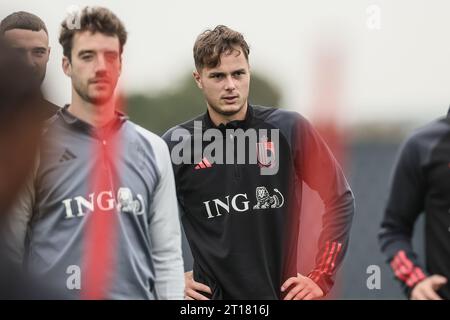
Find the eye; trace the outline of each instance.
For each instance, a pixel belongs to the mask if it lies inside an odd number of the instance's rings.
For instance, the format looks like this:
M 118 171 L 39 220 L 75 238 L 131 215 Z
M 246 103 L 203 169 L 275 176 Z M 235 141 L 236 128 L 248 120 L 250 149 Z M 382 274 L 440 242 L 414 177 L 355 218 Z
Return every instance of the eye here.
M 224 74 L 213 74 L 209 77 L 216 79 L 220 79 L 224 78 Z
M 84 61 L 89 61 L 93 59 L 93 54 L 87 53 L 85 54 L 83 54 L 79 57 Z
M 243 71 L 237 71 L 234 73 L 233 74 L 234 77 L 239 77 L 245 74 L 245 72 Z
M 32 49 L 32 54 L 35 56 L 39 57 L 43 57 L 46 53 L 46 50 L 44 49 L 34 49 L 33 51 Z
M 115 62 L 117 60 L 118 56 L 117 54 L 113 53 L 108 53 L 110 54 L 105 54 L 105 57 L 107 61 L 111 62 Z
M 25 49 L 19 48 L 14 48 L 14 52 L 15 51 L 17 55 L 22 56 L 26 56 L 26 52 L 27 53 Z

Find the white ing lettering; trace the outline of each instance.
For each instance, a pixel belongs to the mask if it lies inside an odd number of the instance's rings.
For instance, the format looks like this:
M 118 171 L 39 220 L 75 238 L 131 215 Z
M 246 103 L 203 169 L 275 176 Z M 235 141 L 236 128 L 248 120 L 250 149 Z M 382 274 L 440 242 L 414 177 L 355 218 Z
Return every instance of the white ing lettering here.
M 230 209 L 237 213 L 245 212 L 250 209 L 248 197 L 246 193 L 240 193 L 235 195 L 231 199 L 231 207 L 230 204 L 230 195 L 223 197 L 224 201 L 216 198 L 212 200 L 203 202 L 207 215 L 208 219 L 222 216 L 222 213 L 230 214 Z M 251 208 L 256 209 L 274 209 L 283 207 L 285 202 L 284 197 L 278 189 L 274 189 L 274 194 L 271 196 L 266 187 L 257 187 L 255 192 L 256 200 L 255 205 Z
M 117 193 L 117 197 L 115 197 L 112 191 L 102 191 L 97 194 L 93 193 L 89 194 L 88 199 L 81 196 L 77 196 L 71 199 L 65 199 L 62 201 L 65 211 L 65 216 L 67 220 L 75 217 L 83 217 L 88 212 L 92 212 L 96 209 L 103 211 L 110 211 L 115 209 L 119 212 L 126 213 L 131 213 L 137 215 L 141 215 L 145 213 L 145 202 L 142 195 L 138 194 L 134 197 L 132 191 L 128 188 L 121 187 Z M 77 211 L 73 211 L 75 207 Z

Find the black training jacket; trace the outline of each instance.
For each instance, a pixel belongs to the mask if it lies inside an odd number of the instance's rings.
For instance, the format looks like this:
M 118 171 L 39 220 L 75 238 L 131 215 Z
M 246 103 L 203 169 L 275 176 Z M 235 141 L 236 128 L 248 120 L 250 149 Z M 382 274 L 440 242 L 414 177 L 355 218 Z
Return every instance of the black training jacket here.
M 337 162 L 324 142 L 308 121 L 297 113 L 278 109 L 249 105 L 245 120 L 228 122 L 215 127 L 207 112 L 192 120 L 170 129 L 163 137 L 171 150 L 182 223 L 194 258 L 194 279 L 211 287 L 213 299 L 282 299 L 281 286 L 289 277 L 297 276 L 297 258 L 298 235 L 302 204 L 302 182 L 306 183 L 313 189 L 318 191 L 325 204 L 325 210 L 315 267 L 308 275 L 327 293 L 333 285 L 333 280 L 337 267 L 341 264 L 348 245 L 350 227 L 354 210 L 354 200 L 352 192 Z M 225 149 L 222 164 L 211 158 L 219 153 L 204 154 L 214 141 L 221 143 Z M 185 153 L 187 149 L 192 149 L 190 157 L 191 163 L 175 163 L 174 156 Z M 237 141 L 253 134 L 258 140 L 245 139 L 246 153 L 236 148 Z M 221 134 L 211 141 L 202 141 L 205 134 Z M 261 174 L 264 168 L 278 168 L 271 174 Z M 227 155 L 234 163 L 225 162 Z M 200 148 L 194 149 L 195 143 L 200 143 Z
M 393 270 L 396 277 L 401 283 L 403 288 L 408 296 L 415 285 L 429 274 L 439 274 L 446 277 L 449 281 L 438 293 L 444 298 L 450 299 L 450 110 L 447 116 L 434 121 L 427 125 L 415 131 L 402 145 L 393 173 L 389 195 L 379 237 L 381 248 Z M 411 239 L 415 222 L 421 213 L 425 213 L 425 234 L 426 268 L 421 266 L 411 244 Z

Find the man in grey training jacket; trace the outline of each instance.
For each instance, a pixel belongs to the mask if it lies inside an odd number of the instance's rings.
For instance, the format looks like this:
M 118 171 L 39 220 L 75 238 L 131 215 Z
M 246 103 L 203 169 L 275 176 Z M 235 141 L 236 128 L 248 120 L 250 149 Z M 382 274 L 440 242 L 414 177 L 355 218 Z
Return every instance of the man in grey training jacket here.
M 173 173 L 168 148 L 161 138 L 131 122 L 117 110 L 114 92 L 122 68 L 122 52 L 127 36 L 123 23 L 107 8 L 94 7 L 85 9 L 62 23 L 59 40 L 63 48 L 63 70 L 72 81 L 72 101 L 49 120 L 44 132 L 37 162 L 30 181 L 11 212 L 9 248 L 12 259 L 17 263 L 22 264 L 31 275 L 36 276 L 65 297 L 77 299 L 183 299 L 184 282 L 180 231 Z M 78 25 L 71 25 L 70 21 L 77 21 Z

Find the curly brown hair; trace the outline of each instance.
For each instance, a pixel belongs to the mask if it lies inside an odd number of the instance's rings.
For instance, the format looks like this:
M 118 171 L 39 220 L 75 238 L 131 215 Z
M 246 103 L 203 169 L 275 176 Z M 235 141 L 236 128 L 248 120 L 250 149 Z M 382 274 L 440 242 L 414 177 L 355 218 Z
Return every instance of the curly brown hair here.
M 242 34 L 229 28 L 229 27 L 222 25 L 218 25 L 212 30 L 207 30 L 200 34 L 197 38 L 193 48 L 194 60 L 197 70 L 201 70 L 203 67 L 214 68 L 220 64 L 220 58 L 223 53 L 228 54 L 234 51 L 237 51 L 239 55 L 242 52 L 247 60 L 247 62 L 250 51 L 249 47 Z M 240 46 L 241 50 L 235 49 Z
M 120 44 L 120 52 L 121 54 L 127 39 L 127 32 L 121 20 L 112 12 L 108 9 L 103 7 L 85 7 L 84 9 L 76 13 L 75 16 L 70 16 L 61 23 L 61 29 L 59 38 L 59 42 L 63 48 L 63 54 L 71 61 L 71 54 L 73 43 L 73 38 L 76 33 L 88 31 L 94 33 L 98 32 L 110 36 L 117 36 Z M 73 25 L 69 22 L 74 19 L 79 23 L 77 25 Z

